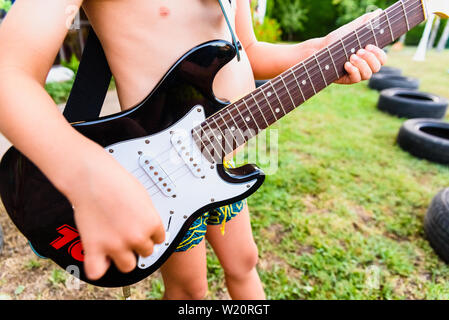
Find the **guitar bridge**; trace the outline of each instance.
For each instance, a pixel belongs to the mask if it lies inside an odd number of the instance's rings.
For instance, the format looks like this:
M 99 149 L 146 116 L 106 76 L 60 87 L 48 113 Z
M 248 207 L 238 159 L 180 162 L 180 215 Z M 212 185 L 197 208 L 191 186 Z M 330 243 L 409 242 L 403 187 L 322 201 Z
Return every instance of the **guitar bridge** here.
M 152 159 L 148 156 L 142 155 L 139 160 L 139 165 L 146 173 L 163 194 L 168 197 L 176 197 L 175 187 L 168 176 L 156 160 Z

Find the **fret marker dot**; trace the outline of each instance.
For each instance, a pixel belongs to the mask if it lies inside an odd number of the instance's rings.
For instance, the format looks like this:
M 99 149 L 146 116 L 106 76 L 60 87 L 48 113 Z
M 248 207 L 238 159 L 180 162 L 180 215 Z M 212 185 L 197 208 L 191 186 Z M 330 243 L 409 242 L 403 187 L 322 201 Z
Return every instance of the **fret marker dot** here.
M 250 121 L 250 117 L 246 117 L 245 119 L 248 123 Z
M 231 131 L 235 131 L 236 129 L 233 125 L 231 128 Z
M 273 94 L 271 92 L 267 92 L 267 96 L 269 97 Z
M 330 68 L 329 65 L 326 65 L 325 68 L 327 70 L 331 69 Z
M 384 29 L 381 29 L 380 32 L 380 34 L 384 34 Z
M 352 48 L 351 51 L 351 53 L 355 53 L 355 48 Z
M 279 107 L 278 109 L 277 107 L 275 110 L 276 113 L 279 113 L 280 111 Z
M 303 80 L 302 83 L 304 85 L 306 85 L 307 81 L 305 80 Z

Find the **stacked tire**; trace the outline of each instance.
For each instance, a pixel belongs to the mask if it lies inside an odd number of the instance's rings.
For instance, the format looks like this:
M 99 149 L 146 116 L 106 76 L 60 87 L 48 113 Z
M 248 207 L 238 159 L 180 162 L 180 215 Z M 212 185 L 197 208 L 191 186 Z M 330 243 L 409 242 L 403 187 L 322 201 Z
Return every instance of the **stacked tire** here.
M 380 91 L 391 88 L 401 88 L 414 89 L 418 89 L 420 84 L 419 80 L 410 77 L 406 77 L 401 75 L 379 73 L 374 75 L 369 82 L 369 88 Z
M 439 192 L 432 201 L 425 217 L 424 222 L 424 229 L 426 237 L 433 249 L 444 262 L 449 263 L 449 187 Z
M 445 165 L 449 165 L 449 123 L 444 121 L 432 119 L 412 119 L 405 122 L 400 129 L 397 139 L 397 143 L 401 148 L 417 158 L 425 159 L 429 161 Z
M 444 98 L 433 94 L 421 92 L 416 90 L 401 88 L 392 88 L 381 91 L 378 103 L 378 109 L 382 111 L 401 118 L 413 119 L 418 118 L 441 119 L 445 117 L 448 106 L 448 101 Z
M 419 80 L 403 76 L 399 69 L 383 67 L 380 73 L 373 76 L 369 83 L 370 88 L 380 91 L 380 96 L 377 106 L 379 110 L 397 117 L 409 119 L 405 121 L 399 131 L 397 142 L 401 148 L 416 157 L 444 165 L 449 165 L 449 123 L 442 120 L 446 114 L 449 102 L 444 98 L 433 94 L 418 91 L 419 85 Z M 449 187 L 438 193 L 432 201 L 426 215 L 424 222 L 424 229 L 427 239 L 434 250 L 444 262 L 449 263 Z
M 400 118 L 411 119 L 403 124 L 399 132 L 397 139 L 398 144 L 402 149 L 419 158 L 442 164 L 449 165 L 449 123 L 442 121 L 447 112 L 448 106 L 448 100 L 434 94 L 418 91 L 420 80 L 403 76 L 400 69 L 389 67 L 382 67 L 381 71 L 373 76 L 369 84 L 370 88 L 380 91 L 380 96 L 378 101 L 377 108 L 381 111 Z

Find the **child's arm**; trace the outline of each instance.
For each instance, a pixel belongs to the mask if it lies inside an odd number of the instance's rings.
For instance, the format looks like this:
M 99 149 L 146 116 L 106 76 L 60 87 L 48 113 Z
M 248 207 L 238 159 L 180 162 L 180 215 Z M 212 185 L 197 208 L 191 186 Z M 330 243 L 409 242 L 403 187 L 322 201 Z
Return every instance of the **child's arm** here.
M 368 14 L 322 38 L 313 39 L 297 44 L 292 45 L 272 44 L 257 41 L 254 33 L 251 16 L 249 0 L 237 0 L 236 27 L 236 31 L 242 44 L 246 51 L 250 61 L 256 79 L 270 79 L 275 77 L 310 56 L 314 53 L 336 41 L 343 36 L 377 15 L 379 12 Z M 381 66 L 386 62 L 387 57 L 383 50 L 374 46 L 369 46 L 364 50 L 360 50 L 358 53 L 351 56 L 350 62 L 346 63 L 345 68 L 348 74 L 336 82 L 346 84 L 356 83 L 371 78 L 372 74 L 379 71 Z
M 162 242 L 164 238 L 164 231 L 160 220 L 144 187 L 99 146 L 74 130 L 60 113 L 53 101 L 44 89 L 45 80 L 69 27 L 74 14 L 81 4 L 83 0 L 17 0 L 0 28 L 0 131 L 23 153 L 34 162 L 61 192 L 65 194 L 75 208 L 75 219 L 82 238 L 85 255 L 85 266 L 87 276 L 92 279 L 99 279 L 109 267 L 109 257 L 113 260 L 119 269 L 125 272 L 133 270 L 136 264 L 134 251 L 146 257 L 152 252 L 153 244 Z

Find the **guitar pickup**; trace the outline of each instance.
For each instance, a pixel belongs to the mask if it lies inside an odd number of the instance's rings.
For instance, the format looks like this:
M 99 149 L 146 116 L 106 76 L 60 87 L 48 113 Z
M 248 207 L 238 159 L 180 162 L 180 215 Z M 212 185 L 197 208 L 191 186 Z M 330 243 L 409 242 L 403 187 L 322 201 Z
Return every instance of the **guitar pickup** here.
M 168 176 L 158 163 L 156 160 L 152 159 L 148 156 L 142 155 L 139 160 L 139 165 L 146 173 L 163 194 L 168 197 L 176 197 L 175 187 Z
M 206 171 L 202 166 L 202 156 L 200 152 L 191 144 L 191 139 L 188 139 L 186 135 L 179 132 L 174 132 L 171 137 L 171 142 L 173 146 L 183 161 L 187 166 L 191 172 L 195 177 L 204 179 L 206 175 Z

